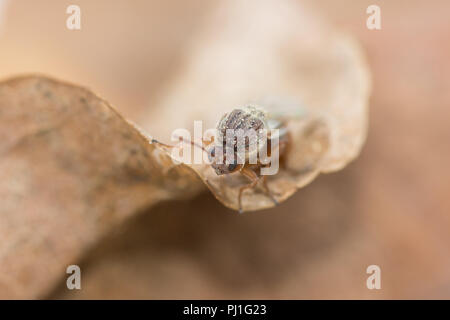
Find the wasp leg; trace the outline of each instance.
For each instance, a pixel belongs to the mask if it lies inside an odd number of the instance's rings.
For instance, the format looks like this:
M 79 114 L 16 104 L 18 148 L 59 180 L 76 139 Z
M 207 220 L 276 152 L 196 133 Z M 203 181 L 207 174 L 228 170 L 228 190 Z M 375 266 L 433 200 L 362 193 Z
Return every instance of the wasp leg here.
M 266 195 L 273 201 L 275 205 L 278 205 L 278 202 L 270 191 L 270 190 L 267 184 L 267 179 L 266 181 L 267 176 L 262 176 L 262 183 L 265 190 Z
M 246 168 L 242 168 L 239 172 L 251 180 L 252 182 L 248 184 L 241 187 L 240 186 L 238 199 L 239 207 L 239 213 L 243 213 L 242 202 L 242 195 L 244 190 L 255 187 L 260 178 L 258 176 L 253 170 Z

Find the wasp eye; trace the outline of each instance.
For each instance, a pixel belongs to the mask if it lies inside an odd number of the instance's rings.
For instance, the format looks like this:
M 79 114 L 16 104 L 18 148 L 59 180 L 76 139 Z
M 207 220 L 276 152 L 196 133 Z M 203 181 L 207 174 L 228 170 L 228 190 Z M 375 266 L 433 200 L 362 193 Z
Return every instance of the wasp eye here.
M 215 147 L 213 147 L 209 150 L 208 155 L 209 161 L 213 162 L 215 157 Z

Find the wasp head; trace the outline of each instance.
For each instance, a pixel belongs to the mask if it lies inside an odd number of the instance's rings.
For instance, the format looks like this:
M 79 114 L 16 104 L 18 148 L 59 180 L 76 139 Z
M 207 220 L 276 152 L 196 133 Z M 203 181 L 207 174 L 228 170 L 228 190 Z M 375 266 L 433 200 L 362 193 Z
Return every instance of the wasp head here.
M 238 164 L 235 156 L 233 162 L 229 163 L 226 159 L 226 153 L 223 152 L 223 147 L 216 145 L 214 145 L 208 149 L 208 157 L 211 163 L 212 168 L 214 169 L 216 174 L 219 175 L 228 174 L 233 172 L 238 168 Z

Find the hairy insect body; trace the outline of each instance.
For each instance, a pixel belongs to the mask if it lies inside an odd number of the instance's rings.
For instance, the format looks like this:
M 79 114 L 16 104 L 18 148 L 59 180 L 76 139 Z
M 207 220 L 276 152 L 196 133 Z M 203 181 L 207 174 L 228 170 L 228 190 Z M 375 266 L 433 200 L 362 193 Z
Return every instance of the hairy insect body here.
M 284 139 L 285 133 L 283 126 L 283 122 L 277 119 L 269 119 L 265 110 L 252 106 L 248 106 L 241 109 L 235 109 L 221 118 L 217 126 L 217 134 L 214 142 L 209 148 L 209 155 L 212 167 L 218 175 L 230 173 L 247 165 L 257 165 L 267 164 L 271 154 L 269 148 L 279 143 L 280 139 Z M 272 129 L 278 129 L 275 134 Z M 260 159 L 262 154 L 265 159 Z
M 260 135 L 266 132 L 268 128 L 266 114 L 264 110 L 251 106 L 240 109 L 235 109 L 229 113 L 225 114 L 218 123 L 216 137 L 214 143 L 210 148 L 209 156 L 212 161 L 212 166 L 218 175 L 234 172 L 238 166 L 247 163 L 256 164 L 258 151 L 262 148 L 266 148 L 267 134 L 263 137 Z
M 279 157 L 286 149 L 288 142 L 288 136 L 283 119 L 279 118 L 272 118 L 262 109 L 251 106 L 240 109 L 236 109 L 224 115 L 218 123 L 216 139 L 208 149 L 208 154 L 211 161 L 211 165 L 217 175 L 229 174 L 239 170 L 239 172 L 250 180 L 249 184 L 240 187 L 238 197 L 239 212 L 242 212 L 242 194 L 246 189 L 255 187 L 260 180 L 266 195 L 277 205 L 277 200 L 271 193 L 267 184 L 266 177 L 262 171 L 272 166 L 274 160 L 278 171 Z

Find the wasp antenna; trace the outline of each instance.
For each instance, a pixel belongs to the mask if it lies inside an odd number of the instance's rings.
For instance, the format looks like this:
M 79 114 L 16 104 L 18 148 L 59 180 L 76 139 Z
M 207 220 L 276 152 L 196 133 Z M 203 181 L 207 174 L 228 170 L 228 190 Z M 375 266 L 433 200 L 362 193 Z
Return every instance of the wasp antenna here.
M 207 151 L 204 147 L 205 146 L 200 145 L 195 142 L 190 140 L 186 140 L 186 142 L 187 142 L 196 147 L 201 148 L 204 152 L 208 152 Z M 181 136 L 177 137 L 181 140 L 179 141 L 183 141 L 184 142 L 185 141 L 184 138 Z
M 175 147 L 161 142 L 153 138 L 152 138 L 151 142 L 152 144 L 155 143 L 163 146 L 169 148 L 173 148 Z
M 173 148 L 177 146 L 175 146 L 169 145 L 161 142 L 153 138 L 152 137 L 151 143 L 156 143 L 163 146 L 169 148 Z M 192 145 L 196 147 L 200 148 L 204 151 L 207 152 L 207 151 L 203 146 L 196 143 L 192 141 L 188 140 L 186 140 L 186 142 L 188 142 Z M 184 139 L 184 138 L 180 136 L 178 137 L 180 141 L 185 141 Z

